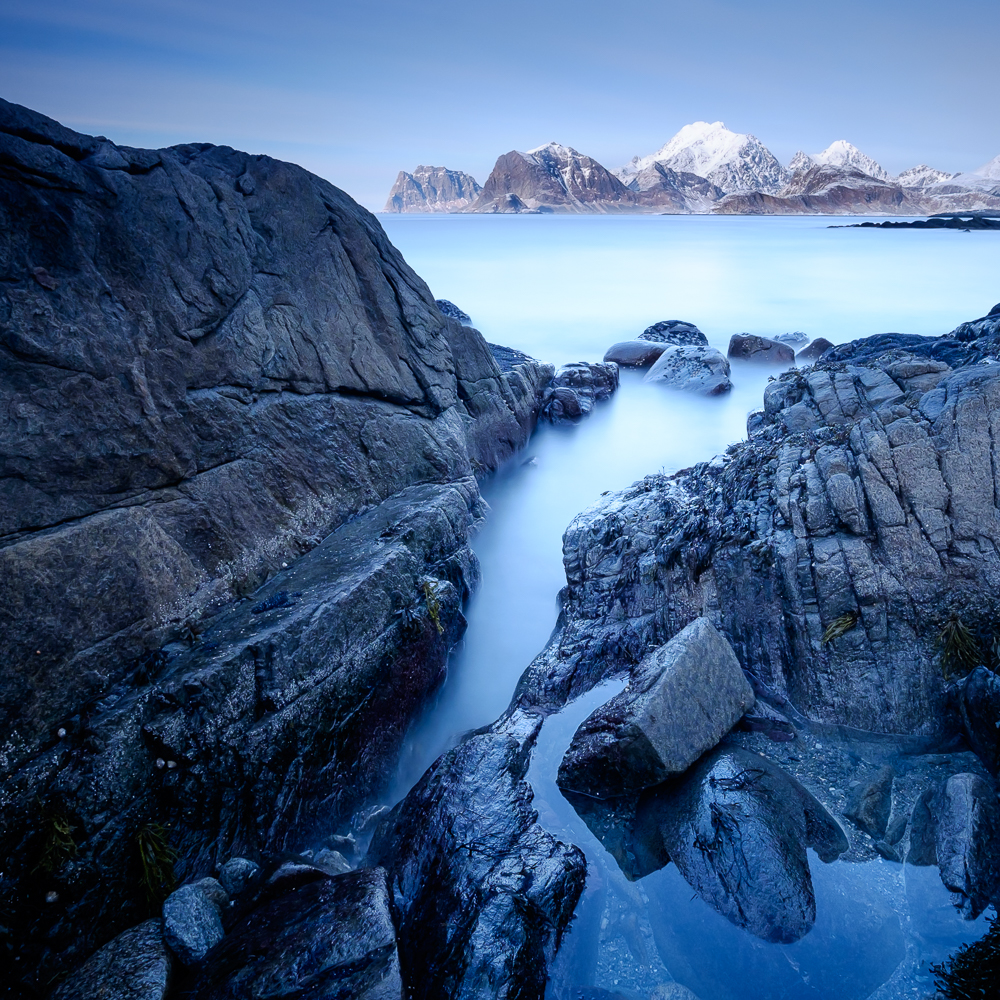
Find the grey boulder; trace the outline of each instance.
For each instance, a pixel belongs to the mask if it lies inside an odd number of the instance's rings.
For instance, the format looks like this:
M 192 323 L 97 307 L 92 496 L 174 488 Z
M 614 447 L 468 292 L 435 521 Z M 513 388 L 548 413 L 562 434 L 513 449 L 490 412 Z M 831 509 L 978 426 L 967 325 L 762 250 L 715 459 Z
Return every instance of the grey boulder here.
M 224 933 L 221 917 L 221 907 L 228 898 L 220 883 L 214 879 L 204 879 L 199 882 L 183 886 L 168 897 L 163 905 L 163 937 L 173 954 L 185 965 L 197 964 L 205 957 L 209 950 L 223 939 Z
M 610 347 L 604 356 L 604 362 L 615 363 L 623 367 L 645 368 L 653 364 L 662 354 L 667 345 L 647 340 L 631 340 L 616 343 Z
M 615 796 L 639 791 L 687 769 L 703 753 L 714 746 L 754 703 L 754 694 L 729 643 L 705 617 L 698 618 L 662 646 L 648 654 L 635 669 L 628 688 L 591 714 L 577 731 L 560 766 L 557 781 L 562 789 L 599 797 Z
M 800 363 L 811 363 L 817 360 L 828 350 L 836 346 L 831 342 L 824 338 L 818 338 L 813 341 L 796 355 L 796 361 Z
M 650 326 L 637 339 L 667 344 L 674 346 L 708 346 L 708 341 L 704 334 L 693 324 L 685 321 L 673 320 L 659 322 Z
M 172 960 L 165 946 L 159 920 L 149 920 L 120 934 L 93 955 L 54 991 L 51 1000 L 161 1000 L 166 994 L 171 971 Z
M 748 334 L 736 334 L 731 337 L 728 352 L 728 358 L 775 365 L 790 365 L 795 363 L 795 353 L 793 348 L 787 344 L 778 342 L 761 336 Z
M 222 887 L 229 896 L 236 896 L 247 888 L 253 878 L 259 870 L 259 865 L 245 858 L 239 857 L 234 857 L 220 867 L 219 880 Z
M 717 349 L 705 346 L 674 346 L 666 348 L 648 372 L 643 381 L 707 395 L 719 395 L 732 389 L 729 362 Z
M 891 766 L 883 766 L 870 781 L 860 784 L 850 796 L 844 815 L 855 823 L 858 827 L 877 839 L 882 837 L 886 832 L 892 805 L 892 788 L 895 772 Z

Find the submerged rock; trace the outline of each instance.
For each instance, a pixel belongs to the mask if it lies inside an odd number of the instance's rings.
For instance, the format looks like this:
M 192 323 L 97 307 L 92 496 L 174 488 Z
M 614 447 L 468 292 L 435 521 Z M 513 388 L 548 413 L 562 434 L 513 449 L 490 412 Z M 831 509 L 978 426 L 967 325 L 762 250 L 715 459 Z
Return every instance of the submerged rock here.
M 713 348 L 705 346 L 681 346 L 666 348 L 647 373 L 644 381 L 706 395 L 717 395 L 728 391 L 733 387 L 729 378 L 730 365 L 720 352 Z
M 693 324 L 688 322 L 676 320 L 669 320 L 659 322 L 650 326 L 639 335 L 638 339 L 676 346 L 708 346 L 707 337 Z
M 597 797 L 619 796 L 646 788 L 688 768 L 704 752 L 714 746 L 756 700 L 729 643 L 706 618 L 699 618 L 660 648 L 648 654 L 634 670 L 628 688 L 590 715 L 578 729 L 559 767 L 557 782 L 562 789 Z
M 164 943 L 160 920 L 149 920 L 120 934 L 100 949 L 58 986 L 50 1000 L 164 1000 L 170 979 L 172 960 Z
M 384 870 L 377 868 L 317 879 L 266 900 L 236 921 L 223 943 L 211 953 L 189 995 L 194 1000 L 241 1000 L 270 997 L 308 997 L 312 1000 L 402 1000 L 404 994 Z
M 787 344 L 760 336 L 748 334 L 736 334 L 731 337 L 727 354 L 729 358 L 773 365 L 790 365 L 795 363 L 795 350 Z
M 624 367 L 646 368 L 653 364 L 661 355 L 667 345 L 647 340 L 634 340 L 620 342 L 612 345 L 604 355 L 604 361 Z
M 558 370 L 546 389 L 542 398 L 540 417 L 554 423 L 576 423 L 590 413 L 596 403 L 609 399 L 619 386 L 619 374 L 617 365 L 602 363 L 581 363 L 564 365 Z
M 993 788 L 978 775 L 962 773 L 953 775 L 939 787 L 927 790 L 915 804 L 910 822 L 910 839 L 906 862 L 917 865 L 938 865 L 943 884 L 955 894 L 955 904 L 968 919 L 976 919 L 993 900 L 1000 888 L 1000 804 Z

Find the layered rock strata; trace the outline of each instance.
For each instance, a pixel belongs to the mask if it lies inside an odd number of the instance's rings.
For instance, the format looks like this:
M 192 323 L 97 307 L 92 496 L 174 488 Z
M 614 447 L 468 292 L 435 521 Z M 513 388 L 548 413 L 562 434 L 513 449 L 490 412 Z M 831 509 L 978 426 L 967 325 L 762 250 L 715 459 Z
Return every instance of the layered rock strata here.
M 467 540 L 482 512 L 473 473 L 494 468 L 526 442 L 553 369 L 521 356 L 501 371 L 479 333 L 445 316 L 371 216 L 339 190 L 294 165 L 205 144 L 141 151 L 76 133 L 19 106 L 0 104 L 0 272 L 0 392 L 9 418 L 0 431 L 0 604 L 5 616 L 0 683 L 4 729 L 1 843 L 6 858 L 0 889 L 14 952 L 34 989 L 148 913 L 169 878 L 206 874 L 221 855 L 299 849 L 318 827 L 337 829 L 386 782 L 406 726 L 442 679 L 448 649 L 465 628 L 460 607 L 478 573 Z

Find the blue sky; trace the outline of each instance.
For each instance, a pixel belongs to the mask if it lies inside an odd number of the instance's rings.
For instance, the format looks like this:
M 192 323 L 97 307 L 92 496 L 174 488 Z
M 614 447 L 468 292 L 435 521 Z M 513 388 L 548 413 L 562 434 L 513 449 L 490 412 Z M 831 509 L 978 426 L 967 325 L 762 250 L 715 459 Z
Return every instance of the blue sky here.
M 947 5 L 919 0 L 847 0 L 834 4 L 711 0 L 611 3 L 513 0 L 500 5 L 370 0 L 366 2 L 137 0 L 4 0 L 0 6 L 0 96 L 37 109 L 79 130 L 107 135 L 122 144 L 158 146 L 187 141 L 211 141 L 293 160 L 333 181 L 370 208 L 380 209 L 398 170 L 426 163 L 467 170 L 483 183 L 498 154 L 558 140 L 613 166 L 657 148 L 686 122 L 704 119 L 758 135 L 785 163 L 799 147 L 813 153 L 844 137 L 895 172 L 920 162 L 951 171 L 975 168 L 1000 153 L 1000 67 L 981 41 L 1000 37 L 1000 5 L 993 0 L 954 0 Z

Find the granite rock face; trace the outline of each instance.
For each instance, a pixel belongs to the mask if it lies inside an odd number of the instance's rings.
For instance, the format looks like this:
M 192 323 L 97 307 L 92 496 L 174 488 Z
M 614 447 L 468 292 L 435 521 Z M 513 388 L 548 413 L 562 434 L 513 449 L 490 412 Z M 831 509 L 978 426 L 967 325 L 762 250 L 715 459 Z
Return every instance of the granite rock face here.
M 386 782 L 407 725 L 443 678 L 448 649 L 465 629 L 460 605 L 478 577 L 468 538 L 482 511 L 473 472 L 494 468 L 527 442 L 553 369 L 525 357 L 501 370 L 479 333 L 445 316 L 371 216 L 332 185 L 291 164 L 204 144 L 141 151 L 76 133 L 27 109 L 0 101 L 0 394 L 9 417 L 0 429 L 0 606 L 11 623 L 0 639 L 0 719 L 4 725 L 2 818 L 3 893 L 33 989 L 150 912 L 141 885 L 137 837 L 154 830 L 177 855 L 176 874 L 182 881 L 233 855 L 300 848 L 317 823 L 349 827 L 354 810 Z
M 682 772 L 721 739 L 755 702 L 753 693 L 728 642 L 706 618 L 698 618 L 661 647 L 649 653 L 632 672 L 630 686 L 591 715 L 579 728 L 559 768 L 558 783 L 565 790 L 601 797 L 633 793 L 664 781 L 668 776 Z
M 668 346 L 647 372 L 644 381 L 675 389 L 711 396 L 723 394 L 732 388 L 729 362 L 717 349 L 703 346 Z
M 931 734 L 954 730 L 938 636 L 955 615 L 975 633 L 996 623 L 1000 563 L 994 541 L 1000 534 L 993 426 L 1000 411 L 1000 317 L 983 317 L 940 339 L 886 335 L 837 346 L 808 370 L 782 373 L 766 390 L 763 411 L 750 417 L 750 440 L 731 447 L 725 455 L 672 478 L 651 477 L 579 514 L 563 538 L 567 580 L 560 631 L 523 677 L 518 696 L 540 704 L 560 704 L 597 681 L 641 661 L 650 644 L 659 645 L 705 613 L 729 640 L 743 668 L 813 720 L 880 732 Z

